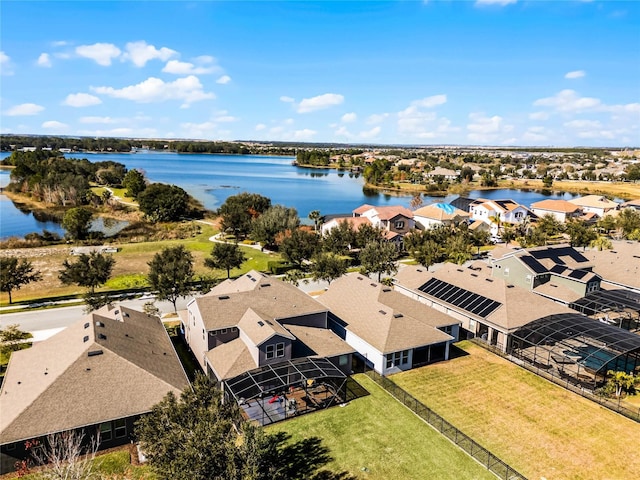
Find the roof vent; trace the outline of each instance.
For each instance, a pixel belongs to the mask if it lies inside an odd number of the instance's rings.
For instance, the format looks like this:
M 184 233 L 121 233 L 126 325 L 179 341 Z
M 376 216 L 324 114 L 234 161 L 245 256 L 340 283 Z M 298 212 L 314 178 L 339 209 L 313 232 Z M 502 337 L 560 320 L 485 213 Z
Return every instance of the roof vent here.
M 478 277 L 478 274 L 474 273 L 469 274 L 473 277 Z
M 89 328 L 90 324 L 91 323 L 85 323 L 84 326 L 85 329 Z
M 392 316 L 394 316 L 394 318 L 402 318 L 403 316 L 403 314 L 401 313 L 396 313 Z
M 123 312 L 123 317 L 127 317 L 128 319 L 129 315 L 129 314 L 125 312 Z
M 459 272 L 464 272 L 464 270 L 462 269 L 455 269 Z
M 260 286 L 265 287 L 269 287 L 272 285 L 269 283 L 264 283 Z
M 103 350 L 93 350 L 88 352 L 88 356 L 91 357 L 101 355 L 103 354 Z
M 485 278 L 485 280 L 489 282 L 493 282 L 493 279 L 489 278 Z
M 255 278 L 251 278 L 250 276 L 252 282 L 256 282 L 256 279 Z
M 369 284 L 373 287 L 377 287 L 377 285 L 378 284 L 374 283 Z
M 259 326 L 262 326 L 260 327 L 264 326 L 264 322 L 260 321 L 257 322 Z
M 384 292 L 390 292 L 391 290 L 391 288 L 386 287 L 381 290 Z
M 97 321 L 96 324 L 97 327 L 101 327 L 104 328 L 105 326 L 103 322 Z
M 507 284 L 507 286 L 506 284 L 507 288 L 514 288 L 514 285 L 512 284 Z
M 383 314 L 381 315 L 386 315 L 386 312 L 383 310 L 379 310 L 379 313 Z
M 420 269 L 416 269 L 416 271 L 422 273 L 422 270 Z
M 119 310 L 115 310 L 114 314 L 117 315 L 121 312 Z
M 85 343 L 89 340 L 89 336 L 84 336 L 83 341 Z
M 99 333 L 98 336 L 99 339 L 105 340 L 107 339 L 106 335 L 105 335 L 101 333 Z
M 221 295 L 223 296 L 219 296 L 218 299 L 221 300 L 225 300 L 231 298 L 227 295 Z
M 359 280 L 363 280 L 363 277 L 359 276 L 356 278 Z

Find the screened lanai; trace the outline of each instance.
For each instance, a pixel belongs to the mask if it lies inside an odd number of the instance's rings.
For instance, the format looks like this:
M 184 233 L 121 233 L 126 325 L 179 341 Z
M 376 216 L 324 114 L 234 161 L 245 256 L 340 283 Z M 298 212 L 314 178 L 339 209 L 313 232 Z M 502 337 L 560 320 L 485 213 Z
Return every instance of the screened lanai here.
M 347 401 L 347 376 L 326 358 L 310 358 L 306 357 L 264 366 L 244 373 L 224 383 L 224 389 L 226 398 L 237 402 L 245 418 L 265 425 L 280 421 L 290 417 L 329 407 Z
M 551 375 L 560 377 L 576 385 L 591 389 L 595 389 L 604 383 L 610 370 L 640 373 L 640 335 L 624 330 L 577 313 L 549 315 L 530 323 L 512 333 L 509 353 L 545 371 Z
M 580 299 L 570 304 L 570 308 L 586 315 L 593 316 L 604 322 L 632 331 L 636 331 L 640 330 L 640 294 L 622 289 L 614 290 L 601 290 L 592 292 Z

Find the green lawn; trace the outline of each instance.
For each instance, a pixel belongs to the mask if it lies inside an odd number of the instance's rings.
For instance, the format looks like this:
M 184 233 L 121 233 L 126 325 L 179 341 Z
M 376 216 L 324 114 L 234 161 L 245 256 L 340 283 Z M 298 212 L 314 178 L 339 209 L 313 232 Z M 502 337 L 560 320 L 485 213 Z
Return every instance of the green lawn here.
M 319 436 L 330 450 L 334 460 L 328 467 L 336 471 L 347 471 L 361 479 L 399 480 L 432 478 L 440 480 L 453 479 L 496 479 L 487 470 L 416 416 L 364 375 L 355 375 L 355 379 L 371 394 L 353 401 L 344 407 L 336 407 L 306 415 L 267 427 L 270 432 L 283 431 L 292 435 L 294 441 L 307 437 Z
M 451 360 L 394 375 L 390 378 L 465 433 L 530 479 L 632 479 L 640 477 L 640 458 L 638 454 L 639 424 L 553 384 L 469 342 L 459 342 L 459 346 L 468 354 Z

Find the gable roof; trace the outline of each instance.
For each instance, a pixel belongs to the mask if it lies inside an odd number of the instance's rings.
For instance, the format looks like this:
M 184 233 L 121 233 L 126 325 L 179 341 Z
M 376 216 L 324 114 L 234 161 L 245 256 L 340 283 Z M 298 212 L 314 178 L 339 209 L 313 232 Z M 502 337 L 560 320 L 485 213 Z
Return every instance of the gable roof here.
M 447 305 L 453 310 L 463 312 L 467 315 L 493 324 L 507 330 L 517 328 L 545 315 L 570 312 L 569 308 L 544 298 L 523 288 L 509 284 L 505 280 L 491 276 L 487 269 L 477 269 L 463 268 L 451 263 L 446 263 L 434 273 L 426 271 L 423 267 L 408 266 L 399 271 L 395 278 L 398 284 L 438 303 Z M 485 317 L 481 317 L 463 308 L 456 306 L 420 290 L 432 277 L 436 279 L 498 303 L 498 307 L 490 311 Z
M 286 328 L 296 337 L 297 341 L 293 346 L 294 350 L 299 350 L 300 355 L 295 355 L 296 357 L 303 356 L 331 357 L 356 352 L 353 348 L 329 329 L 296 325 L 287 325 Z
M 250 370 L 254 369 L 258 366 L 245 344 L 240 337 L 220 345 L 206 353 L 206 357 L 218 380 L 227 380 Z
M 615 284 L 621 285 L 640 290 L 640 248 L 638 242 L 628 241 L 612 241 L 613 248 L 609 250 L 597 251 L 599 250 L 588 250 L 583 254 L 593 265 L 593 270 L 603 278 L 603 282 L 609 281 Z
M 353 214 L 361 216 L 372 210 L 379 219 L 384 220 L 390 220 L 398 216 L 403 216 L 409 218 L 413 218 L 413 212 L 408 208 L 401 206 L 373 206 L 366 204 L 353 210 Z
M 346 324 L 345 328 L 353 333 L 382 353 L 394 352 L 426 345 L 450 341 L 453 337 L 436 328 L 461 323 L 444 314 L 378 283 L 373 282 L 368 278 L 356 273 L 350 273 L 334 281 L 326 292 L 318 298 L 335 315 Z
M 599 195 L 588 195 L 585 196 L 569 200 L 569 202 L 575 205 L 586 207 L 590 207 L 608 209 L 613 209 L 617 208 L 619 204 L 606 198 L 606 197 Z
M 170 391 L 178 394 L 190 384 L 160 319 L 125 307 L 103 307 L 46 340 L 12 355 L 0 393 L 0 444 L 8 443 L 147 412 Z
M 253 270 L 235 280 L 228 280 L 219 284 L 210 292 L 193 300 L 203 320 L 204 325 L 207 331 L 237 326 L 248 310 L 252 310 L 262 319 L 268 319 L 274 321 L 328 311 L 324 306 L 294 286 L 277 279 L 271 278 Z
M 236 326 L 251 340 L 254 345 L 258 346 L 276 335 L 294 340 L 294 336 L 276 321 L 272 321 L 267 315 L 262 315 L 251 308 L 248 308 Z

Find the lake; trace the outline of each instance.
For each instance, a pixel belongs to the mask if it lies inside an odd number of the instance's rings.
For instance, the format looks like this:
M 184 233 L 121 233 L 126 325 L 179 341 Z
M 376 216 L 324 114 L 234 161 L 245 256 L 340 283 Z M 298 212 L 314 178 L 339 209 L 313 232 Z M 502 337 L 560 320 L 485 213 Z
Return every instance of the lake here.
M 109 160 L 122 163 L 129 169 L 134 168 L 142 170 L 150 181 L 177 185 L 202 202 L 207 209 L 216 210 L 229 196 L 244 192 L 258 193 L 271 199 L 272 203 L 296 208 L 302 220 L 308 222 L 307 216 L 311 210 L 319 210 L 323 214 L 347 213 L 365 203 L 373 205 L 398 205 L 409 206 L 412 195 L 390 195 L 377 191 L 363 191 L 364 179 L 358 175 L 333 169 L 311 169 L 292 166 L 293 157 L 284 157 L 248 155 L 181 154 L 160 152 L 141 152 L 134 154 L 65 154 L 69 158 L 87 158 L 91 161 Z M 63 233 L 62 227 L 52 222 L 42 222 L 31 215 L 20 212 L 6 197 L 0 195 L 0 237 L 19 236 L 43 229 Z M 555 193 L 545 194 L 534 191 L 504 189 L 488 191 L 472 191 L 467 195 L 472 198 L 511 199 L 526 206 L 544 199 L 570 199 L 576 196 L 568 193 Z M 445 197 L 424 197 L 424 204 L 452 201 L 457 195 L 450 195 Z M 0 170 L 0 186 L 9 183 L 9 171 Z M 0 152 L 0 159 L 7 157 L 9 152 Z

